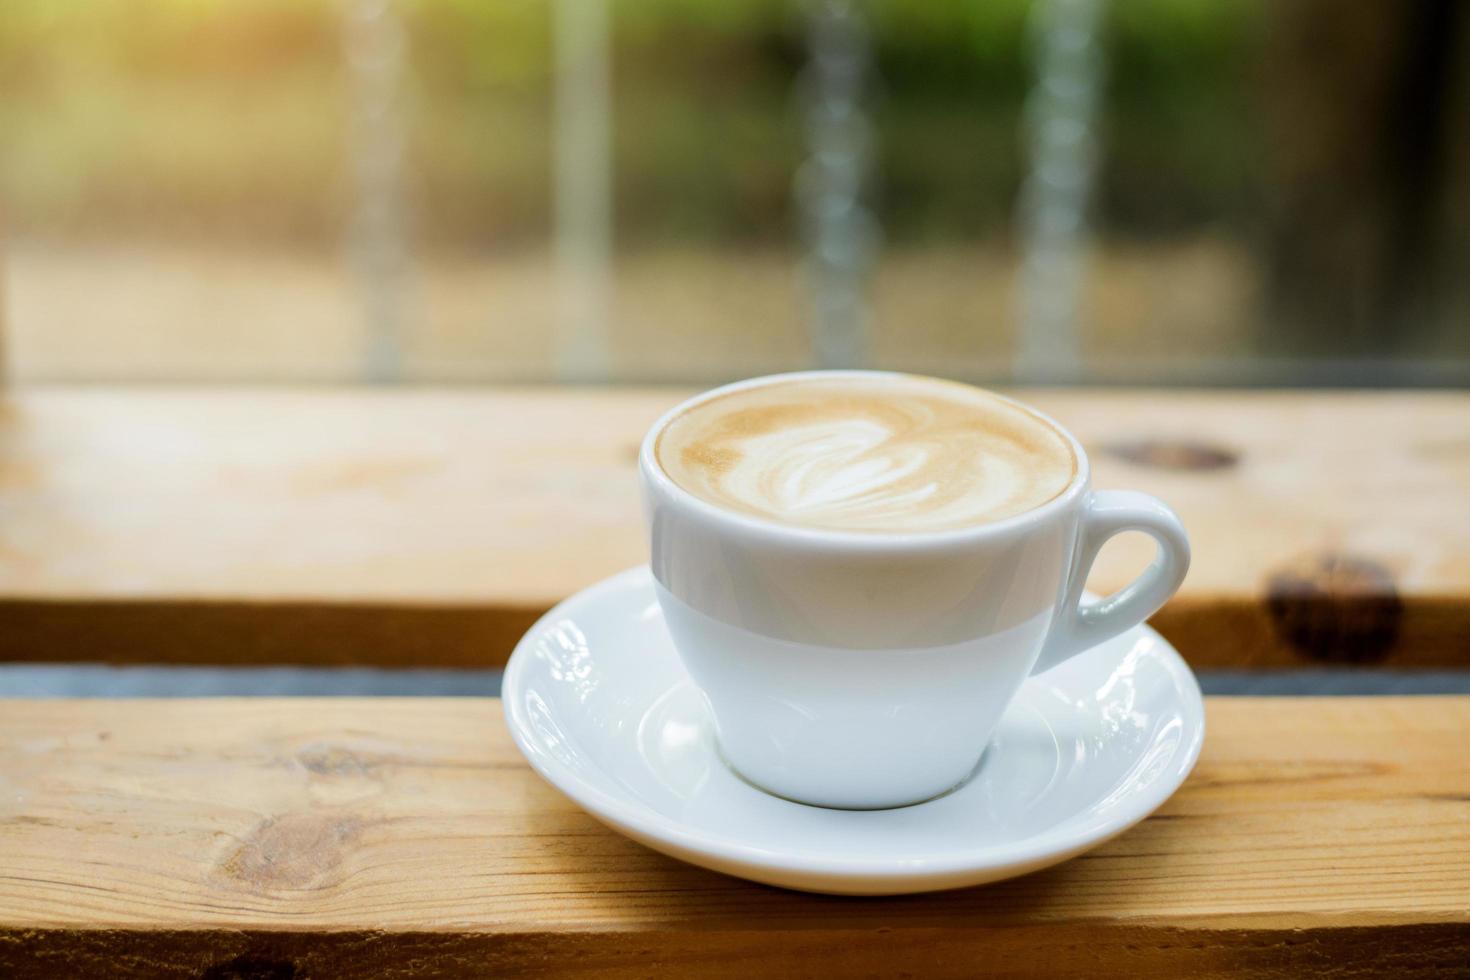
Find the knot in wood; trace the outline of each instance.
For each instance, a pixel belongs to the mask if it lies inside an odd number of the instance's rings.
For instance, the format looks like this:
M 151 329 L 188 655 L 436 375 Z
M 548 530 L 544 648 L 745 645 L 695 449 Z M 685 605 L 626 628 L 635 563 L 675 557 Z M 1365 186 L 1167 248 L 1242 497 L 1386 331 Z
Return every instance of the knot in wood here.
M 264 820 L 221 864 L 221 869 L 226 876 L 256 887 L 266 889 L 291 889 L 325 886 L 336 872 L 347 850 L 360 834 L 362 823 L 358 818 L 327 812 L 302 812 L 286 814 Z
M 1104 452 L 1137 466 L 1175 471 L 1200 472 L 1226 469 L 1236 466 L 1240 455 L 1230 449 L 1202 442 L 1186 440 L 1150 439 L 1113 444 L 1103 447 Z
M 1267 605 L 1276 631 L 1295 651 L 1312 661 L 1351 664 L 1382 663 L 1391 653 L 1398 639 L 1404 607 L 1390 571 L 1377 562 L 1349 555 L 1327 554 L 1311 558 L 1272 574 L 1267 584 Z

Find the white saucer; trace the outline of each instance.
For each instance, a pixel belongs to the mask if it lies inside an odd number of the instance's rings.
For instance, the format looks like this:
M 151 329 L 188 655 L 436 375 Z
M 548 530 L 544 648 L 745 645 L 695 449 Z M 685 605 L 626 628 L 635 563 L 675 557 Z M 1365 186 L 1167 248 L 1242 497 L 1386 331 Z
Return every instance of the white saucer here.
M 1183 782 L 1197 759 L 1204 733 L 1204 707 L 1196 680 L 1177 652 L 1151 628 L 1139 627 L 1027 682 L 1006 713 L 979 767 L 967 783 L 942 798 L 906 808 L 877 811 L 828 810 L 789 802 L 759 791 L 729 771 L 718 758 L 707 709 L 673 651 L 645 566 L 621 573 L 566 600 L 543 617 L 519 643 L 504 674 L 503 699 L 512 736 L 535 770 L 598 819 L 653 849 L 717 871 L 788 888 L 842 894 L 897 894 L 974 885 L 1023 874 L 1067 859 L 1120 833 L 1152 813 Z

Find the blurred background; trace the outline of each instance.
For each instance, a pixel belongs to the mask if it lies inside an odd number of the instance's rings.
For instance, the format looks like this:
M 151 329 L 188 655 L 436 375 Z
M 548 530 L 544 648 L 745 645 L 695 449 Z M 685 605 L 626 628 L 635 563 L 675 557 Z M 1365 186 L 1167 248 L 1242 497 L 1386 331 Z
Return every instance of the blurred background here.
M 150 0 L 6 0 L 0 11 L 0 262 L 5 369 L 18 381 L 311 382 L 706 382 L 805 366 L 873 365 L 988 381 L 1207 384 L 1463 384 L 1470 376 L 1470 18 L 1461 0 L 1240 0 L 870 0 Z

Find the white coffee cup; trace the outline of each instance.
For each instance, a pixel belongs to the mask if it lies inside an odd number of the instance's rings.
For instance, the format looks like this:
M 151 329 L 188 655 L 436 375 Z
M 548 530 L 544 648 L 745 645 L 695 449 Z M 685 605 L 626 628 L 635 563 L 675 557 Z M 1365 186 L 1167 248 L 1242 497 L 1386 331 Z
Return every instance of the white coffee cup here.
M 1061 494 L 1020 515 L 953 530 L 869 533 L 788 525 L 713 504 L 678 486 L 657 462 L 656 439 L 670 421 L 701 401 L 757 386 L 819 378 L 885 379 L 884 372 L 807 372 L 752 379 L 708 392 L 675 408 L 655 423 L 642 445 L 639 462 L 657 596 L 678 654 L 712 709 L 719 746 L 727 763 L 748 781 L 777 796 L 818 806 L 860 809 L 896 807 L 936 797 L 966 780 L 978 763 L 996 724 L 1024 680 L 1144 621 L 1178 589 L 1190 561 L 1188 538 L 1176 514 L 1156 498 L 1135 491 L 1093 490 L 1085 450 L 1064 428 L 1037 412 L 1072 444 L 1077 470 Z M 1099 549 L 1113 534 L 1142 530 L 1158 542 L 1156 559 L 1133 583 L 1107 599 L 1083 604 L 1083 585 Z

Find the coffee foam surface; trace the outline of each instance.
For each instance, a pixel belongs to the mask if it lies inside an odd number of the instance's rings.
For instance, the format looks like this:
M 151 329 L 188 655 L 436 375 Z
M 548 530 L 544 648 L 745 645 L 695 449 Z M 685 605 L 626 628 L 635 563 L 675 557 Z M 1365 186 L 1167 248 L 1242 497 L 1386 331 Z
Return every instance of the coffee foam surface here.
M 1077 463 L 1069 442 L 1056 428 L 1023 407 L 991 393 L 962 384 L 900 375 L 872 378 L 812 378 L 778 382 L 723 394 L 695 405 L 670 421 L 656 440 L 657 463 L 682 489 L 720 506 L 792 524 L 831 529 L 881 532 L 944 530 L 998 520 L 1030 510 L 1061 494 L 1075 475 Z

